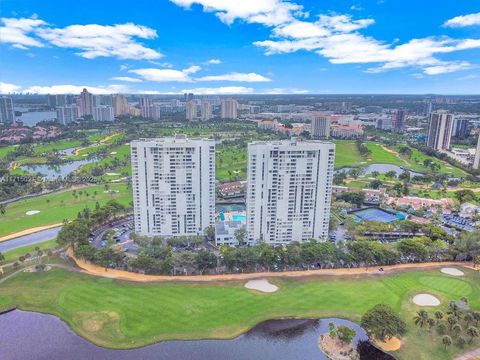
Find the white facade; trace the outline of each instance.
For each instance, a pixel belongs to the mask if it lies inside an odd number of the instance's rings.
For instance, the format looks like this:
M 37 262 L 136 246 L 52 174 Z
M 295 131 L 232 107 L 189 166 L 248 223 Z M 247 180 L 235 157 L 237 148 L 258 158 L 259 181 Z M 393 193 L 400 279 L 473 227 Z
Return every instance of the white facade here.
M 329 114 L 318 113 L 313 115 L 311 128 L 311 132 L 312 138 L 317 139 L 328 139 L 330 136 L 330 129 L 331 119 Z
M 221 103 L 221 118 L 224 119 L 236 119 L 237 117 L 237 111 L 238 103 L 236 100 L 232 99 L 223 99 Z
M 93 119 L 96 121 L 114 121 L 114 111 L 112 106 L 98 106 L 100 107 L 95 107 L 93 113 Z
M 248 149 L 247 227 L 248 241 L 252 243 L 263 241 L 272 245 L 286 244 L 292 241 L 305 241 L 313 238 L 318 239 L 325 239 L 328 234 L 334 165 L 335 147 L 333 143 L 317 141 L 297 141 L 292 139 L 284 141 L 258 142 L 249 144 Z
M 151 104 L 151 105 L 141 107 L 142 115 L 142 117 L 149 119 L 158 120 L 160 120 L 161 116 L 161 108 L 160 106 L 155 104 Z
M 480 165 L 480 134 L 477 141 L 477 145 L 476 147 L 474 160 L 473 165 L 473 169 L 478 169 Z
M 195 120 L 197 117 L 197 105 L 196 101 L 192 100 L 188 100 L 185 105 L 186 113 L 186 119 L 190 121 Z
M 454 115 L 446 112 L 440 111 L 436 111 L 438 112 L 431 113 L 429 118 L 427 132 L 426 146 L 432 148 L 436 150 L 446 150 L 450 148 L 450 143 L 453 129 Z
M 78 106 L 74 105 L 69 105 L 65 106 L 61 106 L 56 108 L 57 119 L 61 124 L 66 125 L 77 120 L 78 119 L 80 114 L 80 110 Z
M 184 137 L 170 137 L 155 139 L 142 139 L 131 142 L 132 180 L 134 207 L 135 231 L 141 235 L 152 236 L 163 236 L 168 237 L 186 235 L 190 236 L 202 234 L 207 227 L 214 226 L 215 212 L 215 141 L 208 139 L 188 139 Z

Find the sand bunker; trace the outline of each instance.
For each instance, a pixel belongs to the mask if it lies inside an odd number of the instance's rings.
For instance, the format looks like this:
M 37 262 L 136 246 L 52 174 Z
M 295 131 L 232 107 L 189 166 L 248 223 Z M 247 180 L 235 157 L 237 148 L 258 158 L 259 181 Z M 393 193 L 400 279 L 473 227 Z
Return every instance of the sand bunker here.
M 442 273 L 447 274 L 453 276 L 464 276 L 464 272 L 456 268 L 452 268 L 448 267 L 446 268 L 442 268 L 441 271 Z
M 259 279 L 257 280 L 249 280 L 245 285 L 246 288 L 263 292 L 270 293 L 276 292 L 278 289 L 277 285 L 272 284 L 266 279 Z
M 34 215 L 38 213 L 40 213 L 40 211 L 38 210 L 29 210 L 31 211 L 27 211 L 25 214 L 28 216 Z
M 399 349 L 400 349 L 401 345 L 402 344 L 400 339 L 396 337 L 393 337 L 386 341 L 381 341 L 374 339 L 374 343 L 383 350 L 386 351 L 395 351 Z
M 413 301 L 416 305 L 423 306 L 436 306 L 440 305 L 440 303 L 439 299 L 432 295 L 428 294 L 417 294 L 419 295 L 414 296 Z
M 120 174 L 119 173 L 111 172 L 107 172 L 106 175 L 109 176 L 119 176 Z
M 118 153 L 114 151 L 113 151 L 109 153 L 112 155 L 116 155 Z

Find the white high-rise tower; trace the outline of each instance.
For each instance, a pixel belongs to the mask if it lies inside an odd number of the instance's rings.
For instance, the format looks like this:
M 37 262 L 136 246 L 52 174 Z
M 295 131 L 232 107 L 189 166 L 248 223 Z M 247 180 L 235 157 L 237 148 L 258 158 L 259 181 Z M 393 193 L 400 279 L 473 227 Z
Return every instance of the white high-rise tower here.
M 306 241 L 310 239 L 325 239 L 328 234 L 334 165 L 335 147 L 333 143 L 318 141 L 299 141 L 293 140 L 258 142 L 249 144 L 248 151 L 247 225 L 248 241 L 252 243 L 264 240 L 267 244 L 276 245 L 284 244 L 294 241 Z
M 132 182 L 134 206 L 135 231 L 141 235 L 152 236 L 176 236 L 185 235 L 190 236 L 202 234 L 207 227 L 214 225 L 215 209 L 215 141 L 208 139 L 188 139 L 184 137 L 170 137 L 154 139 L 142 139 L 131 142 Z

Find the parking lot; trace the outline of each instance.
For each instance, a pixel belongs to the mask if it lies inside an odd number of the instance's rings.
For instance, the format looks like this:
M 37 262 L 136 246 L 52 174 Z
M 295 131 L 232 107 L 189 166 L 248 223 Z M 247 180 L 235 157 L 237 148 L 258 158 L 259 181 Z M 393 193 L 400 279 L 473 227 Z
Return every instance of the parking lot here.
M 109 245 L 117 244 L 121 246 L 124 252 L 132 254 L 136 254 L 138 246 L 133 240 L 130 240 L 130 235 L 134 230 L 133 216 L 132 216 L 116 221 L 104 226 L 91 234 L 89 240 L 91 244 L 97 248 L 102 248 Z

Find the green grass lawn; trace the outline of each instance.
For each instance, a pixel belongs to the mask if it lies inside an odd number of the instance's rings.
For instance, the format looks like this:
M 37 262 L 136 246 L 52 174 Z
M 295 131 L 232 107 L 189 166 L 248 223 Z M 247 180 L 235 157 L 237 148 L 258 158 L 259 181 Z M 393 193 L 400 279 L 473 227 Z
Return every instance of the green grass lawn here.
M 39 154 L 41 154 L 55 150 L 59 151 L 67 149 L 81 146 L 81 141 L 79 140 L 72 140 L 66 139 L 64 140 L 56 141 L 38 145 L 34 148 L 34 153 Z
M 0 288 L 0 309 L 16 305 L 21 309 L 51 313 L 66 321 L 75 332 L 99 345 L 115 348 L 131 348 L 169 339 L 230 338 L 238 335 L 265 319 L 288 317 L 318 318 L 325 317 L 340 317 L 359 322 L 362 314 L 377 303 L 390 304 L 408 324 L 408 331 L 402 349 L 394 354 L 400 359 L 451 359 L 456 352 L 464 351 L 453 346 L 445 352 L 436 334 L 414 328 L 412 317 L 420 308 L 411 303 L 411 297 L 418 292 L 427 292 L 435 295 L 443 302 L 439 309 L 444 310 L 449 300 L 456 300 L 463 296 L 469 297 L 471 308 L 480 309 L 480 274 L 470 271 L 461 279 L 441 274 L 439 270 L 419 271 L 406 271 L 388 276 L 324 277 L 271 280 L 281 288 L 277 293 L 265 294 L 245 289 L 241 282 L 205 283 L 137 283 L 94 277 L 55 268 L 47 273 L 21 273 L 7 280 Z
M 336 144 L 335 161 L 335 166 L 336 168 L 356 166 L 361 166 L 361 163 L 366 161 L 360 154 L 354 141 L 346 140 L 336 140 L 332 141 Z
M 0 158 L 2 158 L 6 156 L 9 153 L 15 150 L 15 148 L 19 145 L 10 145 L 6 146 L 1 146 L 0 149 Z
M 231 146 L 218 146 L 216 149 L 216 179 L 222 181 L 233 181 L 239 179 L 243 180 L 246 179 L 247 157 L 247 147 Z
M 37 246 L 40 250 L 44 251 L 55 248 L 58 244 L 57 245 L 56 239 L 48 240 L 47 241 L 35 244 L 23 246 L 3 253 L 5 260 L 0 263 L 7 263 L 16 260 L 21 256 L 23 256 L 29 252 L 32 256 L 36 251 Z
M 72 195 L 73 190 L 59 192 L 40 196 L 15 202 L 8 205 L 5 214 L 0 217 L 0 236 L 2 236 L 34 227 L 48 225 L 62 222 L 63 219 L 73 219 L 79 211 L 83 210 L 87 206 L 93 209 L 97 201 L 102 204 L 111 199 L 115 199 L 125 205 L 129 204 L 131 200 L 131 190 L 124 184 L 118 184 L 114 185 L 110 185 L 110 189 L 119 191 L 119 193 L 113 194 L 104 193 L 105 187 L 102 185 L 91 186 L 76 190 L 78 195 L 80 190 L 84 193 L 77 198 Z M 25 213 L 30 210 L 39 210 L 40 213 L 28 216 Z M 84 195 L 87 191 L 89 196 Z M 97 191 L 97 195 L 93 194 Z

